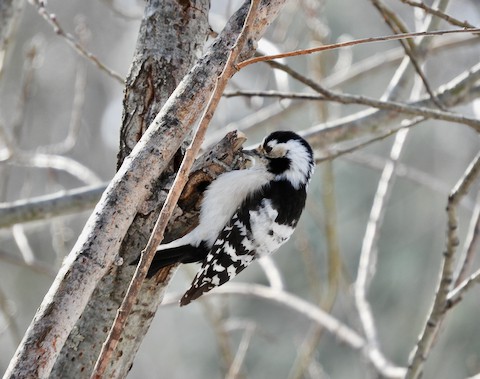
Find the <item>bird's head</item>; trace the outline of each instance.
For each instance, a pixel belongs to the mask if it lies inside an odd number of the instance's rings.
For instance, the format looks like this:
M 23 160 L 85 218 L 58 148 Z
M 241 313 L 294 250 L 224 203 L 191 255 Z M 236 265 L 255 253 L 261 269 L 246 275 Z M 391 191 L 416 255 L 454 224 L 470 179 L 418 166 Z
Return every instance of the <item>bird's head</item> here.
M 313 152 L 310 146 L 305 140 L 295 133 L 290 131 L 276 131 L 267 136 L 261 144 L 255 150 L 244 150 L 244 153 L 251 157 L 254 162 L 253 167 L 257 169 L 265 169 L 274 175 L 274 180 L 288 180 L 296 188 L 307 185 L 313 172 L 314 165 Z

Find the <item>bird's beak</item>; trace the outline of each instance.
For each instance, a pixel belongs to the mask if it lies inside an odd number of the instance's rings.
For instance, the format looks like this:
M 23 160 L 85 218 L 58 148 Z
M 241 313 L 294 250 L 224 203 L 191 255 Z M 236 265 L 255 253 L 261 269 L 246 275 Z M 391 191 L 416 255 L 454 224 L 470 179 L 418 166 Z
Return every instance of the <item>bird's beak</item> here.
M 260 163 L 265 163 L 265 155 L 261 146 L 257 147 L 257 148 L 249 150 L 242 150 L 242 152 L 246 158 L 250 161 L 250 167 L 256 165 Z
M 247 150 L 242 150 L 242 153 L 248 157 L 255 157 L 259 156 L 258 149 L 257 147 L 257 149 Z

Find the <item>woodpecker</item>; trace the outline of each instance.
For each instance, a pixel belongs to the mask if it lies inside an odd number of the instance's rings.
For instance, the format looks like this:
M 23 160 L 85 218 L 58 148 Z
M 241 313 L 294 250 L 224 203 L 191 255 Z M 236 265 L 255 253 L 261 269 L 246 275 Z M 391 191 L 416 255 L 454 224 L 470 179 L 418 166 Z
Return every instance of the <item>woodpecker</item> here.
M 313 153 L 309 144 L 296 133 L 289 131 L 276 131 L 267 136 L 257 149 L 243 151 L 246 156 L 250 158 L 252 165 L 247 169 L 230 171 L 219 176 L 207 188 L 202 202 L 198 226 L 180 239 L 159 246 L 146 277 L 152 277 L 160 268 L 177 263 L 191 263 L 198 262 L 202 264 L 191 285 L 180 301 L 181 307 L 198 298 L 204 293 L 229 281 L 256 259 L 274 252 L 291 237 L 305 206 L 307 187 L 312 175 L 314 167 Z

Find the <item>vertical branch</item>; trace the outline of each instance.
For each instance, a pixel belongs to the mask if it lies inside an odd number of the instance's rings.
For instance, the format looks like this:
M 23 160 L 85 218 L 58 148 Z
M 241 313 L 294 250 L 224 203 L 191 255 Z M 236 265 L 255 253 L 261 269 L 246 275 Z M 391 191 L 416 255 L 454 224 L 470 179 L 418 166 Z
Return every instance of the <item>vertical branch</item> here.
M 369 283 L 373 274 L 376 261 L 376 247 L 379 234 L 379 229 L 382 222 L 385 211 L 385 205 L 389 198 L 392 188 L 392 182 L 394 178 L 395 170 L 408 130 L 405 129 L 398 132 L 390 154 L 390 159 L 385 165 L 376 191 L 362 245 L 356 281 L 354 287 L 355 301 L 366 337 L 370 344 L 378 349 L 378 340 L 373 315 L 367 297 L 367 292 L 369 287 Z
M 385 211 L 385 205 L 390 196 L 395 176 L 395 170 L 406 139 L 409 132 L 408 128 L 397 132 L 390 154 L 390 159 L 385 165 L 376 191 L 362 245 L 357 276 L 354 289 L 355 301 L 366 337 L 372 346 L 380 351 L 373 314 L 367 299 L 369 283 L 375 269 L 376 259 L 376 248 L 379 230 Z M 406 89 L 410 70 L 413 65 L 430 95 L 432 96 L 430 88 L 416 59 L 408 45 L 403 44 L 407 56 L 404 60 L 395 74 L 384 97 L 390 100 L 398 98 Z M 375 5 L 386 17 L 390 14 L 388 9 L 378 0 L 372 0 Z M 424 51 L 428 40 L 423 40 L 417 46 L 417 51 Z M 434 24 L 433 20 L 429 19 L 425 25 L 427 30 L 431 30 Z M 389 23 L 393 30 L 396 31 L 395 27 Z
M 457 210 L 458 204 L 468 191 L 480 172 L 480 152 L 474 159 L 466 171 L 464 175 L 458 182 L 450 194 L 448 199 L 447 208 L 447 219 L 448 217 L 447 229 L 446 244 L 440 278 L 432 307 L 423 331 L 417 344 L 409 365 L 405 379 L 418 379 L 422 374 L 424 363 L 428 356 L 433 344 L 435 335 L 439 328 L 448 308 L 448 296 L 451 290 L 453 283 L 453 274 L 455 259 L 455 253 L 459 244 L 457 229 L 458 225 Z

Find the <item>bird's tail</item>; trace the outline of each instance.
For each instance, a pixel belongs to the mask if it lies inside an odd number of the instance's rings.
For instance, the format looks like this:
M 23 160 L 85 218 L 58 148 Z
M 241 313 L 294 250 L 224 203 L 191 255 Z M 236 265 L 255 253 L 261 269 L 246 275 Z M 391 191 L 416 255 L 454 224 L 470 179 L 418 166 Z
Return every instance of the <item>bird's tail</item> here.
M 162 268 L 179 263 L 191 263 L 203 261 L 208 253 L 206 246 L 202 243 L 197 247 L 193 246 L 190 244 L 178 245 L 177 240 L 171 243 L 159 246 L 153 259 L 147 274 L 147 278 L 151 278 Z M 138 264 L 140 257 L 131 263 L 133 265 Z

